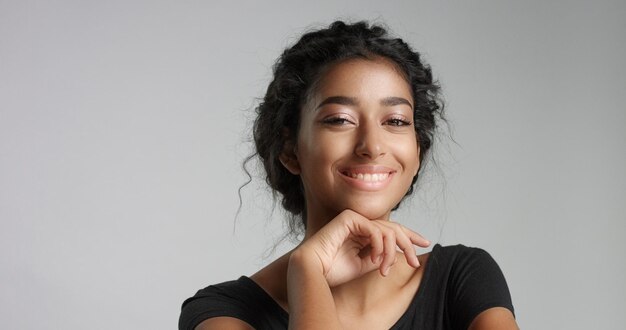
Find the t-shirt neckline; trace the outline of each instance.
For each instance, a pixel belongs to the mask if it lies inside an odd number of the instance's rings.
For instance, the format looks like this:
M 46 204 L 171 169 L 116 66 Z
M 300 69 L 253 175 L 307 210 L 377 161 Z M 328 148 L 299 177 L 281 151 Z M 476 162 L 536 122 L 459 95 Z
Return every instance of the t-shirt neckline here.
M 427 262 L 425 266 L 424 273 L 416 292 L 408 307 L 390 329 L 393 329 L 401 325 L 404 320 L 411 313 L 409 313 L 423 294 L 424 288 L 427 287 L 427 283 L 430 279 L 432 270 L 433 267 L 430 266 L 432 258 L 433 258 L 441 247 L 441 245 L 436 243 L 431 251 Z M 288 319 L 289 315 L 264 289 L 248 276 L 242 275 L 238 280 L 242 282 L 247 286 L 256 291 L 266 303 L 270 304 L 270 308 L 275 310 L 280 316 L 282 318 Z

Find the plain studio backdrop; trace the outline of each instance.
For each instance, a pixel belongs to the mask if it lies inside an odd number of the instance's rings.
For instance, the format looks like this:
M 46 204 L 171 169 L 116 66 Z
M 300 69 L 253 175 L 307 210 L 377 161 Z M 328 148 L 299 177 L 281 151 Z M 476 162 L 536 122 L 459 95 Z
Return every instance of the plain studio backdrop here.
M 0 9 L 0 329 L 175 329 L 182 301 L 206 285 L 251 274 L 291 247 L 289 240 L 277 245 L 283 231 L 283 212 L 274 204 L 255 163 L 249 167 L 256 176 L 243 190 L 240 215 L 237 190 L 246 180 L 240 164 L 251 151 L 250 127 L 257 98 L 262 96 L 271 76 L 271 66 L 281 51 L 307 29 L 325 26 L 336 18 L 382 21 L 421 53 L 442 85 L 453 138 L 442 134 L 436 152 L 437 164 L 430 162 L 417 193 L 392 217 L 442 245 L 461 243 L 486 249 L 498 261 L 508 280 L 520 326 L 526 329 L 622 329 L 626 323 L 626 174 L 626 1 L 344 1 L 3 1 Z

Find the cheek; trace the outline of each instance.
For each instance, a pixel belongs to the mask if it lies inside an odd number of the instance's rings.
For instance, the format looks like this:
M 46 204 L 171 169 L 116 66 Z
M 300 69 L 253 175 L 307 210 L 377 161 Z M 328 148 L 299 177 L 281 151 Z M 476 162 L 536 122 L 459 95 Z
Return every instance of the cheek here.
M 332 162 L 352 154 L 354 147 L 354 142 L 352 137 L 346 134 L 336 134 L 325 132 L 317 132 L 310 135 L 308 139 L 303 141 L 312 162 Z
M 302 175 L 306 176 L 308 179 L 318 176 L 327 171 L 333 160 L 333 145 L 324 140 L 314 136 L 313 135 L 310 139 L 299 142 L 298 154 L 298 158 L 303 171 Z
M 407 164 L 405 165 L 409 168 L 415 168 L 415 169 L 419 168 L 420 161 L 419 160 L 419 152 L 420 148 L 416 141 L 412 140 L 408 140 L 401 144 L 399 143 L 397 144 L 399 148 L 397 152 L 402 155 L 404 160 Z

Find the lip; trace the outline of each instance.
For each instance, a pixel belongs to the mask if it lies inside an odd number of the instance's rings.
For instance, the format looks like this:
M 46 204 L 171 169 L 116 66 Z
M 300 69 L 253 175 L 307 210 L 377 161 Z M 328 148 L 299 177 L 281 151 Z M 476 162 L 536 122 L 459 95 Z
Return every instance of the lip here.
M 357 189 L 367 191 L 377 191 L 385 188 L 390 182 L 397 170 L 384 166 L 378 165 L 360 165 L 358 166 L 349 166 L 343 167 L 338 170 L 340 177 L 344 179 L 348 184 Z M 387 177 L 385 179 L 372 181 L 367 181 L 361 178 L 355 178 L 351 175 L 367 176 L 366 175 L 374 176 L 373 175 L 379 176 L 382 175 Z

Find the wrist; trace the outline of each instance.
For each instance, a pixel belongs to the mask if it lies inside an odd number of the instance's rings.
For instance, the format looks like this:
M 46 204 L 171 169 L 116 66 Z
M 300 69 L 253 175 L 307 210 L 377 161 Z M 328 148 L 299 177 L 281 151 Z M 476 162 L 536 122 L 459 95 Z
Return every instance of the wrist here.
M 322 264 L 316 252 L 306 247 L 301 246 L 290 253 L 287 274 L 287 289 L 290 319 L 289 317 L 289 329 L 318 329 L 322 326 L 326 329 L 340 329 L 340 323 L 337 316 L 331 289 L 324 275 Z
M 300 272 L 318 274 L 324 275 L 324 268 L 322 263 L 320 259 L 317 254 L 313 251 L 304 246 L 301 246 L 292 251 L 289 257 L 288 266 L 288 271 L 302 273 Z

